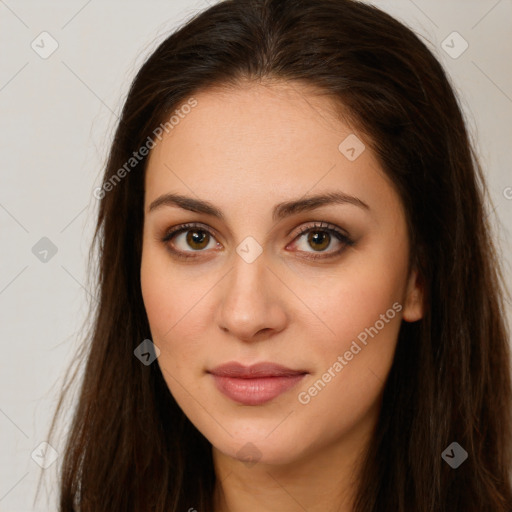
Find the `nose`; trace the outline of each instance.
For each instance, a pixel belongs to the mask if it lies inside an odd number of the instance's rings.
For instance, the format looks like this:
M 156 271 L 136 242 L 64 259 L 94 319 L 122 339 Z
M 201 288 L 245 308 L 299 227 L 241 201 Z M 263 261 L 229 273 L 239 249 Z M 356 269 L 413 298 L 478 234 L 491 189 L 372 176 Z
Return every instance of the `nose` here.
M 249 263 L 237 254 L 234 255 L 234 266 L 224 280 L 224 284 L 219 291 L 220 297 L 218 312 L 218 324 L 220 329 L 243 341 L 249 342 L 267 339 L 285 328 L 288 318 L 284 300 L 285 300 L 286 287 L 269 266 L 264 252 L 257 259 Z

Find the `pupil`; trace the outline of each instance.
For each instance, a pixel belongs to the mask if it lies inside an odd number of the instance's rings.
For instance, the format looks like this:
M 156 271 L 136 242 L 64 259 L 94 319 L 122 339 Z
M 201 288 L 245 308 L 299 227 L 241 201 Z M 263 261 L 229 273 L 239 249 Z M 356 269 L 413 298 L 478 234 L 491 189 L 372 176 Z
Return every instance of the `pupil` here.
M 197 231 L 189 231 L 187 237 L 187 242 L 191 245 L 197 244 L 201 245 L 203 242 L 203 245 L 198 248 L 203 248 L 204 244 L 204 240 L 206 239 L 206 234 L 205 232 Z
M 315 244 L 321 243 L 321 248 L 317 244 L 317 248 L 324 249 L 328 244 L 328 234 L 324 232 L 311 232 L 308 238 L 308 242 L 313 242 Z M 327 245 L 325 242 L 327 239 Z

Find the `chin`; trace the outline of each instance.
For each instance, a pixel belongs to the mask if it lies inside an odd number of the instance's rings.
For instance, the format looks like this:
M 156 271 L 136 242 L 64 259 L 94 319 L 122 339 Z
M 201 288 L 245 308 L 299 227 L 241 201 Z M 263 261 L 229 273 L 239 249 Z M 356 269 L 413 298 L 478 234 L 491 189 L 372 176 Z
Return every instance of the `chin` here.
M 249 467 L 251 467 L 258 463 L 272 465 L 286 465 L 292 463 L 297 459 L 301 457 L 304 448 L 303 444 L 288 436 L 286 439 L 282 436 L 276 436 L 272 439 L 265 434 L 258 436 L 236 436 L 225 438 L 221 441 L 212 443 L 213 447 L 226 456 L 230 457 L 244 463 Z M 301 448 L 299 452 L 299 445 Z

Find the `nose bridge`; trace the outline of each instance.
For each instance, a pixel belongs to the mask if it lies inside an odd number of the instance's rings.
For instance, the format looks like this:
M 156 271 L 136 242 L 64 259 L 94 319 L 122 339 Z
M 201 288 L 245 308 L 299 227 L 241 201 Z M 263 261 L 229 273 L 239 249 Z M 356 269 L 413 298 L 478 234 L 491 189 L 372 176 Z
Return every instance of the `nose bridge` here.
M 268 262 L 262 248 L 258 249 L 253 240 L 244 240 L 239 245 L 233 257 L 233 266 L 224 286 L 219 318 L 219 326 L 240 338 L 249 339 L 263 329 L 280 329 L 285 318 L 285 314 L 279 302 L 276 279 L 272 272 L 267 268 Z
M 233 267 L 228 280 L 226 294 L 225 293 L 226 302 L 239 309 L 249 307 L 252 309 L 260 307 L 267 303 L 268 279 L 268 274 L 267 263 L 264 253 L 254 257 L 252 253 L 253 249 L 240 244 L 233 258 Z M 249 258 L 244 257 L 250 255 Z

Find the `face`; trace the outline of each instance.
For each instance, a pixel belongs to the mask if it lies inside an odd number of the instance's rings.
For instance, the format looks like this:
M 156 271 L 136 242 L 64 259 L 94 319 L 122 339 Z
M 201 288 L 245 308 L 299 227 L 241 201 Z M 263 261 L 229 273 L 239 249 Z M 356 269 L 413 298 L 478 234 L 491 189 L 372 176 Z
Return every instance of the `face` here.
M 392 363 L 401 321 L 416 321 L 422 316 L 421 297 L 414 268 L 408 276 L 409 247 L 404 210 L 392 184 L 383 172 L 364 138 L 334 116 L 332 104 L 297 84 L 253 85 L 227 91 L 205 91 L 193 96 L 197 102 L 151 150 L 145 177 L 145 215 L 141 272 L 142 292 L 153 341 L 160 351 L 157 363 L 176 402 L 220 454 L 242 460 L 252 458 L 271 465 L 291 463 L 344 443 L 371 428 L 377 417 L 384 384 Z M 226 363 L 238 363 L 246 367 L 259 363 L 272 363 L 281 367 L 263 365 L 255 375 L 236 367 L 219 368 Z

